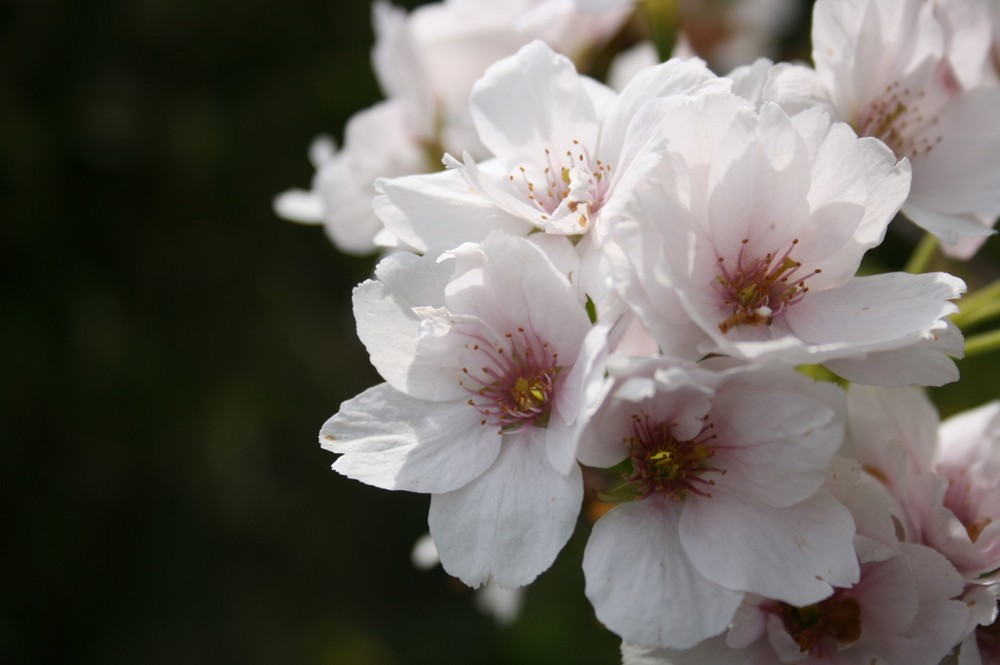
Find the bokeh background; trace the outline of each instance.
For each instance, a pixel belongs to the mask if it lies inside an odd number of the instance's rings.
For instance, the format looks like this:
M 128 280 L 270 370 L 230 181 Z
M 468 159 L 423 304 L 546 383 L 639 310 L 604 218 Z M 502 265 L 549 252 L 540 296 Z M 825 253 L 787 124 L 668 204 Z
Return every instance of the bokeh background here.
M 618 640 L 599 625 L 584 597 L 580 561 L 587 531 L 585 522 L 555 566 L 530 588 L 520 622 L 505 628 L 473 610 L 472 594 L 438 569 L 419 573 L 410 563 L 410 548 L 426 528 L 427 497 L 376 490 L 337 476 L 317 442 L 317 429 L 345 400 L 378 381 L 355 334 L 349 301 L 350 288 L 370 273 L 374 259 L 341 256 L 318 229 L 279 221 L 270 210 L 274 194 L 312 178 L 305 148 L 316 133 L 341 135 L 348 116 L 381 98 L 367 58 L 372 41 L 367 0 L 0 0 L 0 391 L 0 664 L 224 664 L 617 663 Z M 996 362 L 990 357 L 962 367 L 972 378 L 940 396 L 946 410 L 985 401 L 969 395 L 993 388 Z M 976 268 L 980 282 L 994 273 L 996 246 L 993 242 Z M 900 264 L 906 253 L 887 245 L 876 258 Z M 786 42 L 802 48 L 805 29 Z

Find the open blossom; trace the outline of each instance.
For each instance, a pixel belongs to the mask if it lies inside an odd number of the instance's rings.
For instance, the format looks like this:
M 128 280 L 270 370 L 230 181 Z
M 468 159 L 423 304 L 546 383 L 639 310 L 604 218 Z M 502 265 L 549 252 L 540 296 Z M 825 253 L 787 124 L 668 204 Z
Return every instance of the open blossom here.
M 608 467 L 629 460 L 623 484 L 606 496 L 618 504 L 596 522 L 583 560 L 587 594 L 600 620 L 629 643 L 683 649 L 726 629 L 747 592 L 761 593 L 800 605 L 816 602 L 857 579 L 858 570 L 851 543 L 854 527 L 847 511 L 821 488 L 828 463 L 842 439 L 842 394 L 831 384 L 816 384 L 789 369 L 738 368 L 719 374 L 669 360 L 649 360 L 616 368 L 612 362 L 612 386 L 582 436 L 578 457 L 586 465 Z
M 886 485 L 900 504 L 908 539 L 934 547 L 950 559 L 967 580 L 975 583 L 983 575 L 1000 569 L 1000 432 L 1000 403 L 993 402 L 968 412 L 956 415 L 939 424 L 936 410 L 927 398 L 914 389 L 880 389 L 853 385 L 849 393 L 849 417 L 854 453 L 860 461 Z
M 728 91 L 730 81 L 717 78 L 699 61 L 673 61 L 641 71 L 618 95 L 596 82 L 578 75 L 570 61 L 538 41 L 490 67 L 473 88 L 470 105 L 478 136 L 494 158 L 479 164 L 472 154 L 464 154 L 464 162 L 448 158 L 452 170 L 437 174 L 380 181 L 376 209 L 390 231 L 420 250 L 440 242 L 478 241 L 492 228 L 501 227 L 513 233 L 526 234 L 538 228 L 553 234 L 578 235 L 593 229 L 603 234 L 602 225 L 619 210 L 638 180 L 642 178 L 658 158 L 651 148 L 656 145 L 658 136 L 651 131 L 652 118 L 641 114 L 642 107 L 650 99 Z M 452 221 L 453 211 L 461 208 L 472 212 L 457 223 Z
M 758 108 L 737 96 L 719 95 L 683 100 L 664 111 L 663 131 L 668 141 L 667 156 L 651 172 L 654 184 L 639 191 L 628 211 L 634 220 L 617 223 L 614 237 L 619 250 L 606 253 L 616 287 L 666 353 L 694 359 L 707 352 L 751 359 L 769 357 L 788 363 L 822 363 L 845 378 L 893 386 L 917 382 L 939 385 L 957 379 L 957 371 L 946 355 L 962 355 L 954 330 L 943 318 L 957 310 L 951 301 L 964 291 L 964 283 L 950 275 L 893 273 L 855 277 L 864 252 L 882 241 L 886 227 L 907 195 L 909 168 L 876 139 L 858 139 L 846 124 L 833 122 L 819 109 L 791 117 L 769 102 Z M 887 353 L 893 359 L 871 372 L 871 364 Z
M 941 238 L 948 253 L 966 259 L 981 245 L 1000 213 L 1000 162 L 995 157 L 1000 147 L 1000 126 L 994 121 L 1000 103 L 1000 89 L 985 73 L 990 69 L 988 7 L 977 0 L 818 0 L 814 8 L 812 36 L 815 71 L 801 66 L 778 64 L 763 89 L 764 96 L 792 110 L 820 105 L 855 128 L 859 135 L 876 137 L 885 142 L 899 158 L 909 158 L 913 168 L 913 183 L 902 212 L 919 226 Z
M 938 665 L 961 639 L 968 623 L 969 609 L 960 597 L 963 587 L 961 576 L 941 554 L 926 546 L 899 541 L 893 524 L 890 498 L 876 480 L 862 473 L 858 463 L 841 458 L 833 462 L 827 489 L 850 510 L 858 529 L 853 541 L 860 566 L 860 580 L 837 588 L 833 593 L 813 604 L 797 605 L 757 595 L 748 595 L 725 635 L 707 641 L 688 651 L 643 648 L 630 644 L 623 645 L 623 665 L 769 665 L 795 662 L 810 665 Z
M 468 109 L 468 96 L 473 84 L 493 62 L 511 54 L 533 39 L 544 38 L 558 50 L 572 54 L 581 53 L 608 38 L 628 15 L 628 7 L 609 7 L 602 11 L 583 12 L 555 0 L 523 0 L 501 3 L 478 0 L 454 0 L 422 6 L 408 15 L 384 2 L 375 2 L 373 13 L 376 41 L 372 55 L 375 73 L 387 99 L 353 116 L 348 126 L 342 149 L 338 151 L 325 139 L 313 145 L 312 160 L 317 170 L 310 190 L 292 189 L 279 196 L 274 203 L 277 214 L 294 222 L 323 223 L 332 241 L 346 253 L 367 253 L 379 246 L 399 244 L 397 239 L 386 233 L 371 208 L 375 179 L 436 171 L 444 151 L 485 156 L 484 148 L 477 138 Z
M 572 532 L 582 499 L 582 478 L 575 460 L 575 439 L 571 425 L 576 416 L 579 397 L 567 386 L 591 322 L 568 279 L 533 241 L 496 234 L 479 245 L 465 245 L 446 255 L 419 257 L 406 253 L 389 256 L 380 263 L 375 279 L 362 284 L 354 294 L 360 336 L 385 382 L 344 403 L 339 412 L 324 425 L 320 439 L 324 447 L 341 455 L 332 468 L 342 474 L 379 487 L 432 493 L 428 524 L 445 570 L 471 586 L 483 585 L 492 575 L 500 586 L 510 588 L 526 585 L 549 566 Z M 543 237 L 543 245 L 568 241 Z

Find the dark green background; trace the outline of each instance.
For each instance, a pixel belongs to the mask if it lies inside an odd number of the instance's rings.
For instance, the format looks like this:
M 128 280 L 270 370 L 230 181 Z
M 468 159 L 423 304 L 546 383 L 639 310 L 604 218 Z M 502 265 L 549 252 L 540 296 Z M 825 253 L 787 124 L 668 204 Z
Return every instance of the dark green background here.
M 358 0 L 100 0 L 0 0 L 0 342 L 3 348 L 0 445 L 0 664 L 207 663 L 346 664 L 441 663 L 616 663 L 618 640 L 600 627 L 585 599 L 579 563 L 587 529 L 582 527 L 556 566 L 530 589 L 522 620 L 505 630 L 472 609 L 471 596 L 439 570 L 418 573 L 408 561 L 411 544 L 426 528 L 427 497 L 381 491 L 342 478 L 328 470 L 333 457 L 317 445 L 317 430 L 342 402 L 378 380 L 356 338 L 348 293 L 371 270 L 372 260 L 346 258 L 335 251 L 320 230 L 279 221 L 270 210 L 273 195 L 311 180 L 306 147 L 318 132 L 340 133 L 349 115 L 380 98 L 368 61 L 369 3 Z

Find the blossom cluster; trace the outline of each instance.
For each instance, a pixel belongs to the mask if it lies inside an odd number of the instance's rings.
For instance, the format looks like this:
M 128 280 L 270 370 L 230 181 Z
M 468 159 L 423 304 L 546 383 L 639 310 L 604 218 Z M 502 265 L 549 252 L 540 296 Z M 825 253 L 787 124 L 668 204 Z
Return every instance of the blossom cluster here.
M 279 215 L 324 223 L 332 240 L 347 252 L 384 251 L 375 273 L 352 294 L 358 334 L 384 382 L 345 402 L 319 433 L 338 473 L 380 488 L 430 494 L 431 557 L 468 586 L 517 590 L 549 568 L 574 532 L 584 500 L 605 506 L 589 535 L 584 555 L 585 593 L 600 621 L 621 638 L 624 663 L 768 664 L 790 662 L 868 664 L 1000 663 L 1000 634 L 996 627 L 1000 574 L 1000 400 L 941 421 L 924 389 L 956 381 L 965 346 L 958 306 L 966 284 L 947 273 L 873 271 L 861 262 L 884 240 L 891 221 L 959 260 L 975 256 L 1000 212 L 999 3 L 982 0 L 817 0 L 812 17 L 813 66 L 757 60 L 720 77 L 697 57 L 652 58 L 650 44 L 622 53 L 605 84 L 577 72 L 635 15 L 633 3 L 620 0 L 516 0 L 498 5 L 472 0 L 449 0 L 408 14 L 376 4 L 374 66 L 389 99 L 352 119 L 342 150 L 323 138 L 311 150 L 317 169 L 312 191 L 288 191 L 275 201 Z

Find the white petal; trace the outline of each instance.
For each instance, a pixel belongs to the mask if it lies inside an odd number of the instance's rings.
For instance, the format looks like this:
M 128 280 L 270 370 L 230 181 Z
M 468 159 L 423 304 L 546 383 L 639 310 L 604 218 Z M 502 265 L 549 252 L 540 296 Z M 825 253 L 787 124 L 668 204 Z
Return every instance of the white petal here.
M 932 329 L 940 319 L 956 311 L 956 306 L 950 301 L 965 292 L 964 282 L 943 272 L 915 275 L 904 273 L 886 273 L 852 279 L 841 287 L 809 293 L 802 301 L 789 309 L 786 316 L 790 329 L 802 340 L 813 345 L 838 344 L 853 344 L 858 352 L 887 350 L 918 343 L 925 331 Z
M 1000 106 L 1000 87 L 993 86 L 967 91 L 950 101 L 934 130 L 942 139 L 928 154 L 913 158 L 913 182 L 910 200 L 921 207 L 950 214 L 979 213 L 994 219 L 1000 212 L 1000 161 L 996 157 L 1000 144 L 1000 130 L 996 124 L 997 110 Z
M 984 225 L 979 216 L 971 213 L 947 213 L 921 204 L 920 197 L 911 197 L 903 207 L 902 211 L 910 221 L 939 238 L 945 247 L 977 239 L 984 240 L 995 232 L 988 225 Z M 961 255 L 959 258 L 968 258 Z
M 413 310 L 418 307 L 442 307 L 445 285 L 453 272 L 453 261 L 437 261 L 437 255 L 418 256 L 403 252 L 385 257 L 376 268 L 376 280 L 367 280 L 354 290 L 354 310 L 359 336 L 369 353 L 373 364 L 383 378 L 397 390 L 422 399 L 446 400 L 459 399 L 465 392 L 458 382 L 437 359 L 419 356 L 417 347 L 418 333 L 422 319 Z
M 433 174 L 378 180 L 375 187 L 380 194 L 374 199 L 375 212 L 390 231 L 401 240 L 421 253 L 436 245 L 455 247 L 464 242 L 481 242 L 492 230 L 501 229 L 515 235 L 524 235 L 534 228 L 530 223 L 503 210 L 492 201 L 470 187 L 463 174 L 455 169 Z
M 522 328 L 527 335 L 535 335 L 559 356 L 559 364 L 568 365 L 575 360 L 591 324 L 584 307 L 579 301 L 575 290 L 538 245 L 527 240 L 496 233 L 488 238 L 478 247 L 468 246 L 455 252 L 458 263 L 455 278 L 446 289 L 446 301 L 450 310 L 478 317 L 498 334 L 518 334 Z
M 343 455 L 332 465 L 335 471 L 365 483 L 386 489 L 431 493 L 447 492 L 461 487 L 484 472 L 497 456 L 500 448 L 500 437 L 495 426 L 480 424 L 480 415 L 463 401 L 439 403 L 410 398 L 386 384 L 379 384 L 343 404 L 339 412 L 325 423 L 320 433 L 320 442 L 326 450 Z
M 854 525 L 849 512 L 826 491 L 822 490 L 809 499 L 789 508 L 776 509 L 744 499 L 735 499 L 717 491 L 712 498 L 686 502 L 679 526 L 681 542 L 696 568 L 705 576 L 726 588 L 751 592 L 800 606 L 809 604 L 831 595 L 833 586 L 849 586 L 858 580 L 859 570 L 853 545 Z
M 584 553 L 583 567 L 586 580 L 585 593 L 594 607 L 598 619 L 627 642 L 645 646 L 685 649 L 726 629 L 744 594 L 723 588 L 704 578 L 692 565 L 680 544 L 677 531 L 677 505 L 659 496 L 644 500 L 620 504 L 600 518 L 594 527 Z
M 952 358 L 961 358 L 964 354 L 964 340 L 960 331 L 951 321 L 943 321 L 934 329 L 928 331 L 914 345 L 898 349 L 871 353 L 859 358 L 847 358 L 828 361 L 824 363 L 827 368 L 851 382 L 888 387 L 902 387 L 912 385 L 937 387 L 959 380 L 959 371 Z
M 828 463 L 839 447 L 843 437 L 843 428 L 834 418 L 834 412 L 811 397 L 807 385 L 799 385 L 803 393 L 793 393 L 771 388 L 762 380 L 756 385 L 739 390 L 720 390 L 713 406 L 712 418 L 720 447 L 712 462 L 726 469 L 727 475 L 716 482 L 725 483 L 726 491 L 748 495 L 771 506 L 786 507 L 810 497 L 824 482 Z
M 730 91 L 732 81 L 718 77 L 708 69 L 703 61 L 696 59 L 672 59 L 665 63 L 646 68 L 637 73 L 622 91 L 610 114 L 605 120 L 601 130 L 599 155 L 610 157 L 620 154 L 624 145 L 626 129 L 643 104 L 654 99 L 673 96 L 707 94 L 724 94 Z
M 325 206 L 321 197 L 315 192 L 298 189 L 291 189 L 277 196 L 272 203 L 276 215 L 290 221 L 308 224 L 319 224 L 324 220 Z
M 578 467 L 573 467 L 567 477 L 559 473 L 548 464 L 544 442 L 530 426 L 516 434 L 505 434 L 500 453 L 492 467 L 475 481 L 456 491 L 432 496 L 428 522 L 445 570 L 470 586 L 478 587 L 493 575 L 499 585 L 509 589 L 527 585 L 550 566 L 571 535 L 579 512 L 583 494 L 582 477 Z
M 494 155 L 505 160 L 517 159 L 523 155 L 540 158 L 545 147 L 561 151 L 577 140 L 585 146 L 595 146 L 598 126 L 594 107 L 571 61 L 564 56 L 556 54 L 544 43 L 536 41 L 522 48 L 518 53 L 491 66 L 474 87 L 470 102 L 474 119 L 482 142 Z

